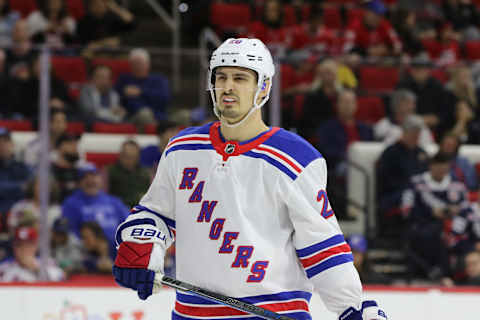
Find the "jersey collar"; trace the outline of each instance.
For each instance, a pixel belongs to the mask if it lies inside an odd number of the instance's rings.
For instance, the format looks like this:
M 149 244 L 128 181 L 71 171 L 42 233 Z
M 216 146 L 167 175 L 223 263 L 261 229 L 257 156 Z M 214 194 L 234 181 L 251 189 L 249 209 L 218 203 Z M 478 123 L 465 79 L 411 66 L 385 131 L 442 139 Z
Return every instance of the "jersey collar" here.
M 272 127 L 267 131 L 261 133 L 255 137 L 249 140 L 243 142 L 233 141 L 225 141 L 221 134 L 220 129 L 220 122 L 215 122 L 210 128 L 210 139 L 215 150 L 222 156 L 225 162 L 230 156 L 237 156 L 249 151 L 261 144 L 267 140 L 281 128 L 276 127 Z

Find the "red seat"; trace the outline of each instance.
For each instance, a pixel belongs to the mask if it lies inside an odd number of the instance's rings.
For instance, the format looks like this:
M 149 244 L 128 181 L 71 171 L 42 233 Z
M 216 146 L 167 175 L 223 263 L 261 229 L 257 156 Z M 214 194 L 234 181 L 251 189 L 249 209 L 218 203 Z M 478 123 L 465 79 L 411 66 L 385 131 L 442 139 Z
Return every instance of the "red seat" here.
M 74 19 L 78 21 L 79 20 L 85 15 L 85 11 L 84 0 L 67 0 L 67 6 L 68 12 Z
M 0 127 L 2 127 L 6 128 L 11 131 L 33 131 L 33 127 L 32 123 L 28 120 L 0 120 Z
M 76 135 L 80 135 L 84 133 L 85 131 L 85 127 L 84 123 L 80 122 L 68 122 L 66 131 L 70 134 Z
M 79 57 L 73 57 L 53 56 L 51 60 L 53 69 L 55 74 L 58 78 L 68 83 L 83 83 L 87 81 L 87 74 L 86 65 L 84 59 Z
M 210 10 L 210 20 L 211 22 L 217 30 L 222 32 L 226 30 L 235 30 L 239 31 L 247 26 L 251 19 L 251 14 L 249 5 L 240 3 L 235 4 L 225 3 L 220 3 L 216 2 L 211 5 Z
M 119 75 L 123 73 L 130 73 L 131 71 L 130 63 L 129 63 L 128 59 L 116 59 L 100 58 L 96 58 L 92 60 L 92 66 L 103 65 L 105 65 L 112 69 L 112 73 L 113 81 L 115 82 Z
M 394 67 L 383 67 L 369 66 L 365 66 L 360 68 L 359 75 L 359 82 L 362 89 L 369 91 L 374 91 L 379 92 L 392 90 L 395 86 L 398 80 L 399 76 L 399 72 L 398 68 Z
M 147 134 L 157 134 L 157 126 L 154 124 L 146 124 L 144 127 L 144 133 Z
M 324 9 L 323 16 L 324 22 L 327 27 L 334 29 L 341 29 L 342 27 L 342 20 L 340 12 L 338 8 L 336 7 L 325 7 Z
M 468 60 L 476 60 L 480 59 L 480 41 L 467 41 L 465 44 L 465 55 Z
M 26 17 L 32 12 L 36 10 L 37 8 L 36 0 L 9 0 L 10 8 L 13 11 L 18 11 L 21 15 L 22 17 Z
M 86 155 L 86 160 L 93 163 L 100 169 L 107 165 L 108 165 L 112 164 L 116 162 L 118 158 L 118 153 L 107 153 L 87 152 Z
M 96 133 L 108 133 L 129 134 L 133 134 L 137 133 L 137 129 L 136 128 L 133 124 L 125 123 L 121 123 L 117 124 L 111 123 L 95 122 L 92 127 L 92 131 Z
M 370 124 L 376 123 L 378 120 L 382 119 L 385 115 L 385 109 L 383 101 L 380 97 L 374 96 L 361 96 L 357 98 L 357 108 L 355 116 L 356 119 Z

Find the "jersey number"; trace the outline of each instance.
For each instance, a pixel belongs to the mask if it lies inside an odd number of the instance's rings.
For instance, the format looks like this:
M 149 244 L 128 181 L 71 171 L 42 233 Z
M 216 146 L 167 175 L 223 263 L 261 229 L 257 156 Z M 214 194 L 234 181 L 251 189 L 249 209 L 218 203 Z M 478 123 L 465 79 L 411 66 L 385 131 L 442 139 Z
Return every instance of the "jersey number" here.
M 328 218 L 332 216 L 334 213 L 331 207 L 330 206 L 328 199 L 327 194 L 325 190 L 320 190 L 317 195 L 317 202 L 318 202 L 322 204 L 321 214 L 324 218 Z

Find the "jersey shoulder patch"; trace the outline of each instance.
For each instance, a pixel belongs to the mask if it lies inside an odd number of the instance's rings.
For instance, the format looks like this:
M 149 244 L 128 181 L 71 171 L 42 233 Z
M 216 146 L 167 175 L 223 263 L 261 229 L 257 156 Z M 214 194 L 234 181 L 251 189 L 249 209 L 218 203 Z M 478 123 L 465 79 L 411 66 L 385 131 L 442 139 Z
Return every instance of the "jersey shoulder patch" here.
M 258 158 L 262 158 L 279 169 L 286 174 L 293 180 L 313 161 L 322 157 L 322 155 L 309 143 L 301 137 L 296 134 L 283 129 L 280 129 L 267 140 L 249 152 L 250 156 L 254 156 Z
M 165 150 L 166 157 L 171 152 L 179 150 L 194 150 L 209 149 L 213 149 L 209 136 L 209 131 L 214 122 L 212 122 L 205 125 L 196 127 L 190 127 L 185 129 L 181 131 L 175 136 L 171 138 Z

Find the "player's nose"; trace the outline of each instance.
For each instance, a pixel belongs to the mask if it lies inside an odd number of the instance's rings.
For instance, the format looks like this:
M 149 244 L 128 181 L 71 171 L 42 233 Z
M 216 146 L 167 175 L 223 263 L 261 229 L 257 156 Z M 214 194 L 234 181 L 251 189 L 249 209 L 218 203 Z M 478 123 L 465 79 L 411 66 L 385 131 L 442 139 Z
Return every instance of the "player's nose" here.
M 229 92 L 233 91 L 234 85 L 234 83 L 233 78 L 229 77 L 228 77 L 225 82 L 224 84 L 225 86 L 224 90 L 226 91 L 224 92 Z

